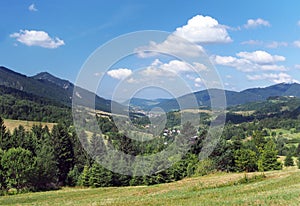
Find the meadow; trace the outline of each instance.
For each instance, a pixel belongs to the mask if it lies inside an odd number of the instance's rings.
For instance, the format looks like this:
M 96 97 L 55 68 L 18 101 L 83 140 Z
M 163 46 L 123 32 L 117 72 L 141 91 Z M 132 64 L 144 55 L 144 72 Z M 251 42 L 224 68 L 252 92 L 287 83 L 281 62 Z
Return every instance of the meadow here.
M 128 205 L 132 206 L 137 205 L 214 205 L 299 205 L 300 199 L 300 170 L 295 167 L 289 167 L 279 171 L 272 171 L 263 173 L 217 173 L 206 176 L 198 177 L 188 178 L 172 183 L 149 186 L 122 187 L 92 188 L 72 188 L 66 187 L 56 191 L 40 192 L 0 197 L 0 205 L 49 205 L 53 206 L 64 205 L 79 205 L 83 206 L 94 205 L 120 205 L 124 206 Z
M 33 125 L 39 125 L 41 124 L 43 127 L 46 126 L 50 129 L 48 130 L 52 130 L 53 126 L 57 123 L 49 123 L 34 121 L 19 120 L 5 119 L 4 118 L 4 123 L 7 129 L 11 131 L 11 133 L 14 129 L 19 127 L 19 125 L 22 125 L 26 131 L 32 130 L 31 129 Z

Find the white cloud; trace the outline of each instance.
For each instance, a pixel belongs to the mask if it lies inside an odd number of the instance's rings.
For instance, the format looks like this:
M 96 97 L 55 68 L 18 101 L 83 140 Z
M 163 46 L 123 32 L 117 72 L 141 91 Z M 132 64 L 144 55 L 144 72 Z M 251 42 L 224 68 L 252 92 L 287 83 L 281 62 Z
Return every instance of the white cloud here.
M 285 57 L 276 55 L 272 55 L 264 51 L 256 51 L 254 52 L 242 52 L 236 53 L 237 57 L 227 56 L 220 56 L 216 55 L 211 57 L 212 61 L 219 65 L 227 66 L 236 68 L 236 69 L 244 72 L 263 71 L 285 71 L 288 69 L 284 66 L 275 64 L 278 62 L 285 61 Z
M 300 26 L 300 19 L 297 23 L 298 26 Z
M 286 42 L 280 42 L 274 41 L 270 43 L 269 43 L 266 44 L 267 49 L 268 48 L 273 48 L 274 49 L 280 47 L 287 47 L 288 45 L 288 43 Z
M 194 80 L 196 83 L 202 83 L 202 79 L 198 77 Z
M 247 75 L 247 79 L 253 81 L 263 80 L 267 80 L 277 84 L 280 83 L 287 83 L 298 82 L 298 81 L 292 78 L 289 74 L 280 72 L 282 73 L 277 74 L 275 73 L 265 73 L 258 75 Z
M 199 45 L 191 43 L 184 39 L 174 35 L 170 35 L 166 40 L 161 43 L 152 42 L 147 46 L 140 47 L 134 50 L 137 52 L 139 57 L 144 58 L 149 57 L 156 56 L 159 54 L 156 52 L 162 53 L 169 54 L 177 56 L 181 56 L 196 57 L 201 55 L 204 51 L 203 47 Z
M 124 68 L 118 68 L 120 69 L 111 70 L 107 72 L 108 75 L 113 78 L 121 80 L 124 79 L 132 74 L 132 71 L 130 69 Z
M 28 8 L 28 10 L 33 12 L 38 11 L 38 10 L 35 5 L 36 4 L 31 4 Z
M 192 70 L 191 66 L 187 63 L 182 61 L 176 60 L 171 60 L 170 62 L 160 65 L 160 67 L 159 68 L 167 72 L 171 71 L 172 72 L 178 73 L 183 72 L 187 72 Z
M 146 69 L 142 71 L 142 74 L 145 76 L 152 76 L 150 77 L 157 76 L 174 76 L 177 74 L 185 72 L 193 71 L 191 65 L 185 62 L 177 60 L 172 60 L 167 63 L 163 63 L 159 60 L 157 59 L 153 61 L 151 65 L 146 68 Z
M 244 41 L 240 43 L 243 45 L 261 45 L 264 43 L 262 41 L 256 40 L 247 40 L 249 41 Z
M 97 72 L 93 74 L 97 77 L 99 77 L 103 75 L 103 73 L 101 72 Z
M 183 38 L 195 43 L 223 43 L 232 42 L 232 40 L 228 34 L 226 28 L 226 26 L 219 24 L 217 20 L 209 16 L 206 16 L 198 15 L 188 20 L 187 24 L 181 27 L 178 27 L 174 33 L 176 35 Z
M 294 41 L 293 44 L 294 46 L 300 48 L 300 40 L 296 41 Z
M 17 41 L 28 46 L 39 46 L 45 48 L 49 48 L 54 49 L 52 48 L 57 48 L 65 44 L 63 40 L 59 39 L 58 37 L 52 38 L 47 33 L 43 31 L 29 30 L 20 30 L 20 32 L 11 34 L 10 37 L 12 38 L 16 38 Z
M 142 76 L 151 77 L 173 77 L 177 75 L 184 74 L 186 74 L 186 77 L 190 79 L 190 80 L 194 80 L 195 78 L 189 74 L 207 71 L 207 67 L 203 64 L 194 62 L 192 65 L 186 62 L 178 60 L 172 60 L 166 63 L 163 63 L 159 60 L 157 59 L 152 62 L 150 66 L 149 66 L 145 69 L 141 71 Z
M 210 43 L 225 43 L 232 42 L 232 40 L 228 34 L 227 30 L 227 26 L 219 24 L 217 20 L 209 16 L 196 15 L 188 21 L 186 25 L 177 28 L 172 34 L 168 36 L 166 40 L 160 43 L 154 42 L 150 42 L 150 44 L 146 46 L 140 47 L 135 50 L 138 54 L 139 57 L 143 58 L 151 56 L 156 56 L 160 53 L 164 53 L 184 57 L 198 57 L 203 54 L 204 50 L 201 44 Z
M 235 69 L 245 72 L 251 72 L 257 69 L 253 66 L 255 66 L 253 63 L 246 59 L 240 59 L 235 57 L 229 56 L 221 56 L 215 55 L 217 56 L 212 57 L 213 62 L 217 63 L 215 64 L 231 67 L 237 68 Z
M 267 21 L 263 19 L 259 18 L 257 19 L 250 19 L 246 22 L 248 23 L 243 26 L 248 29 L 253 28 L 259 27 L 262 26 L 269 27 L 272 25 Z
M 300 64 L 297 64 L 293 66 L 297 69 L 300 69 Z
M 237 53 L 237 56 L 251 61 L 255 63 L 262 64 L 271 64 L 280 61 L 285 61 L 285 57 L 276 55 L 272 55 L 264 51 L 263 51 L 257 50 L 259 51 L 249 52 L 241 52 Z
M 269 42 L 265 42 L 257 40 L 247 40 L 249 41 L 245 41 L 241 42 L 241 45 L 256 45 L 263 46 L 269 48 L 275 49 L 276 48 L 283 47 L 287 47 L 288 45 L 288 43 L 286 42 L 281 42 L 275 41 Z

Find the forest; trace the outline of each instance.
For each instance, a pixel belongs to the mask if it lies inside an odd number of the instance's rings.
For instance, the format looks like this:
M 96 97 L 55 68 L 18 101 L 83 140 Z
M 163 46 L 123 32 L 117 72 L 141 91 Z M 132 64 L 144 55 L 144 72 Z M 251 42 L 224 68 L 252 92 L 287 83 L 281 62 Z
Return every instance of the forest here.
M 62 121 L 55 125 L 51 131 L 47 126 L 35 125 L 30 131 L 26 131 L 22 125 L 12 131 L 7 130 L 2 118 L 0 118 L 0 186 L 2 195 L 21 193 L 31 191 L 40 191 L 58 189 L 63 186 L 103 187 L 112 186 L 149 185 L 176 181 L 188 177 L 206 175 L 217 171 L 232 172 L 246 172 L 280 170 L 283 166 L 292 166 L 297 162 L 300 169 L 300 138 L 289 138 L 284 135 L 297 136 L 300 132 L 300 116 L 296 114 L 297 108 L 294 100 L 287 99 L 281 100 L 276 99 L 279 106 L 287 109 L 270 111 L 267 107 L 257 107 L 255 113 L 244 115 L 235 113 L 232 107 L 228 112 L 228 116 L 223 133 L 216 146 L 210 156 L 200 161 L 198 157 L 204 142 L 210 122 L 209 115 L 204 116 L 198 129 L 188 122 L 181 129 L 181 134 L 162 135 L 150 141 L 142 142 L 128 138 L 126 132 L 118 130 L 111 116 L 105 116 L 97 115 L 98 125 L 103 134 L 89 133 L 82 129 L 79 133 L 72 124 Z M 126 175 L 113 172 L 99 164 L 97 159 L 106 154 L 109 146 L 130 155 L 138 156 L 155 154 L 167 148 L 169 144 L 176 141 L 184 141 L 191 146 L 181 159 L 166 170 L 158 170 L 159 165 L 168 164 L 167 160 L 155 158 L 147 168 L 135 168 L 133 173 Z M 178 128 L 179 123 L 180 111 L 168 112 L 167 130 Z M 119 167 L 127 168 L 135 165 L 128 165 L 129 159 L 123 158 L 116 162 L 113 154 L 111 160 L 111 167 L 115 168 Z M 135 123 L 142 127 L 149 122 L 143 116 L 140 122 L 135 118 Z M 145 170 L 145 174 L 152 170 L 157 172 L 151 175 L 137 175 L 140 170 Z M 88 151 L 101 155 L 95 158 L 90 156 L 84 148 L 88 148 Z M 278 156 L 285 156 L 284 161 L 279 161 Z M 243 107 L 251 107 L 248 104 Z M 269 103 L 270 107 L 275 106 Z

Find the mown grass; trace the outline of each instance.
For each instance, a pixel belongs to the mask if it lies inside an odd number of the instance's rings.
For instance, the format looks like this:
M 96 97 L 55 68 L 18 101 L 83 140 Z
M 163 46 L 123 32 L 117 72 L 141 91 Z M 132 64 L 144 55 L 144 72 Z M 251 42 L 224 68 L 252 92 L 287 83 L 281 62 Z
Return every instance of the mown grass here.
M 18 120 L 4 119 L 4 124 L 8 130 L 12 131 L 20 125 L 22 125 L 25 129 L 27 131 L 31 130 L 32 126 L 35 125 L 40 125 L 40 123 L 43 127 L 47 125 L 50 130 L 52 130 L 52 129 L 55 124 L 56 123 L 49 123 L 33 121 Z
M 219 173 L 207 176 L 183 179 L 185 180 L 172 183 L 150 186 L 98 188 L 99 189 L 83 188 L 64 188 L 58 191 L 42 192 L 0 197 L 0 205 L 49 205 L 53 206 L 60 205 L 120 205 L 124 206 L 128 205 L 132 206 L 137 205 L 214 205 L 299 205 L 300 199 L 300 171 L 293 167 L 280 171 L 264 172 L 265 178 L 253 178 L 260 177 L 260 173 L 251 173 L 246 174 L 240 173 L 235 173 L 231 174 L 225 173 Z M 251 181 L 244 181 L 245 175 Z

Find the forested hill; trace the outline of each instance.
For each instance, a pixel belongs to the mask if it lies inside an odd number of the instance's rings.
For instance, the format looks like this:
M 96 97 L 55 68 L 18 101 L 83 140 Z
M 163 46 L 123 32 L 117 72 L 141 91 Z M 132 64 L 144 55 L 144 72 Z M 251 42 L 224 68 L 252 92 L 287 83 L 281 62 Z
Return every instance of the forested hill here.
M 160 99 L 153 102 L 149 102 L 149 100 L 138 99 L 138 101 L 131 101 L 131 106 L 141 108 L 146 110 L 150 110 L 155 107 L 159 107 L 167 111 L 183 109 L 189 109 L 195 107 L 188 104 L 188 100 L 195 97 L 200 107 L 211 107 L 211 98 L 218 98 L 223 95 L 225 95 L 227 103 L 227 106 L 231 106 L 240 105 L 252 102 L 259 102 L 267 100 L 270 97 L 278 96 L 279 97 L 291 96 L 300 97 L 300 84 L 295 83 L 289 84 L 283 83 L 278 84 L 263 88 L 253 88 L 241 91 L 240 92 L 217 89 L 212 89 L 200 91 L 189 94 L 184 95 L 180 97 L 172 99 Z M 187 108 L 180 108 L 178 102 L 180 102 Z
M 74 86 L 70 81 L 60 79 L 48 73 L 44 72 L 31 77 L 15 72 L 9 69 L 4 67 L 0 67 L 0 85 L 6 86 L 8 88 L 12 88 L 26 93 L 40 97 L 46 98 L 55 102 L 62 104 L 71 108 Z M 110 112 L 111 105 L 112 103 L 116 105 L 115 108 L 117 108 L 121 111 L 124 110 L 124 107 L 117 103 L 100 97 L 96 95 L 95 102 L 96 109 L 104 111 Z M 78 88 L 80 103 L 83 105 L 89 105 L 89 101 L 95 97 L 93 93 L 81 88 Z
M 19 90 L 1 85 L 0 86 L 0 116 L 4 118 L 10 119 L 23 120 L 40 121 L 45 122 L 56 122 L 63 121 L 70 124 L 72 120 L 71 112 L 71 108 L 59 102 L 54 101 L 54 100 L 32 94 Z

